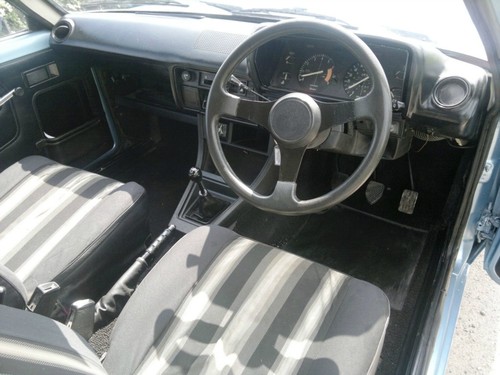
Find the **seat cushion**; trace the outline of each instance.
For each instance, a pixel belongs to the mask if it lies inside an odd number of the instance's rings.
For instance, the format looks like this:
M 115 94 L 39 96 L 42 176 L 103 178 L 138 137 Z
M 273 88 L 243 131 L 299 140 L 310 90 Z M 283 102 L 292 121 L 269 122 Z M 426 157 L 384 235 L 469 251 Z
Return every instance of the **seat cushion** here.
M 96 355 L 83 338 L 69 328 L 51 319 L 35 314 L 0 305 L 0 373 L 5 374 L 67 375 L 72 374 L 90 374 L 94 375 L 106 373 Z
M 241 237 L 229 230 L 217 227 L 202 227 L 186 235 L 166 254 L 144 280 L 117 320 L 104 366 L 111 374 L 193 373 L 252 373 L 367 374 L 375 371 L 389 317 L 389 301 L 381 290 L 372 285 L 284 251 Z
M 81 296 L 72 296 L 73 299 L 95 297 L 107 289 L 112 281 L 136 255 L 148 233 L 146 196 L 142 187 L 134 183 L 125 184 L 96 174 L 65 166 L 40 156 L 31 156 L 16 163 L 0 174 L 0 263 L 11 269 L 24 284 L 29 296 L 40 283 L 54 280 L 61 285 L 63 299 L 77 289 Z

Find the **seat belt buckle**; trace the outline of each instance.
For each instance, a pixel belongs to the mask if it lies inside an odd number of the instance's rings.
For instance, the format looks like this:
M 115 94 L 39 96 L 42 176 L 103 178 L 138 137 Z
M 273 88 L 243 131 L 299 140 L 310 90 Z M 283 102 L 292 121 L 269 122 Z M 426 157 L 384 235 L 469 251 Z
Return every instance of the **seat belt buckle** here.
M 46 316 L 50 316 L 54 309 L 60 290 L 60 286 L 56 282 L 52 281 L 51 282 L 43 283 L 37 286 L 30 299 L 27 305 L 28 310 L 35 313 Z
M 66 325 L 81 335 L 84 339 L 88 340 L 92 335 L 94 330 L 95 301 L 89 299 L 75 301 L 72 305 L 71 304 L 70 313 L 66 322 Z

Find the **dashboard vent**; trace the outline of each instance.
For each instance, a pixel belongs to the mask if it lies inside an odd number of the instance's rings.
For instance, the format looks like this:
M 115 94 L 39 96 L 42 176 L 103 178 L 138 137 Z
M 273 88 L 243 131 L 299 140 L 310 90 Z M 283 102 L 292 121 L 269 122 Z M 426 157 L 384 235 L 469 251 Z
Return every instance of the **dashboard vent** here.
M 433 97 L 435 104 L 442 108 L 450 109 L 458 106 L 464 103 L 469 96 L 470 92 L 470 84 L 461 78 L 457 77 L 448 77 L 438 82 L 434 88 L 433 93 Z
M 54 27 L 51 34 L 53 40 L 58 43 L 62 43 L 63 42 L 70 36 L 74 29 L 74 26 L 72 22 L 68 20 L 63 20 L 59 22 L 54 26 Z

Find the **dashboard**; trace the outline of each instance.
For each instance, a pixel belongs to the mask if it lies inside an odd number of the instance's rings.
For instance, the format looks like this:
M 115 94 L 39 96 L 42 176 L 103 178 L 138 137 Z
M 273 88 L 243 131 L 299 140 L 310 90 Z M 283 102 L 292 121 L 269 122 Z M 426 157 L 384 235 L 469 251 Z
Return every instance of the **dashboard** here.
M 355 99 L 364 96 L 369 93 L 372 87 L 372 80 L 365 68 L 347 49 L 330 41 L 301 37 L 279 39 L 269 43 L 258 50 L 255 58 L 256 64 L 255 68 L 260 80 L 267 88 L 276 90 L 304 92 L 319 97 L 325 97 L 341 99 Z M 380 62 L 385 72 L 394 99 L 402 102 L 410 59 L 409 49 L 383 44 L 370 43 L 369 46 Z
M 120 96 L 119 100 L 134 105 L 147 105 L 155 111 L 170 115 L 186 115 L 196 122 L 195 116 L 203 116 L 207 97 L 215 74 L 230 52 L 265 24 L 249 19 L 179 16 L 174 14 L 158 15 L 104 12 L 70 14 L 62 18 L 54 28 L 50 43 L 52 48 L 72 56 L 79 53 L 94 66 L 106 66 L 115 71 L 112 76 L 136 75 L 138 84 L 133 90 Z M 393 97 L 393 112 L 391 137 L 385 158 L 394 159 L 405 154 L 409 149 L 412 137 L 457 140 L 462 144 L 475 141 L 480 131 L 481 117 L 490 100 L 489 73 L 484 68 L 449 56 L 428 43 L 386 35 L 364 34 L 358 36 L 366 43 L 381 63 Z M 306 35 L 291 35 L 278 38 L 261 46 L 237 66 L 234 74 L 246 87 L 229 87 L 228 91 L 255 101 L 259 95 L 274 100 L 290 92 L 304 92 L 318 100 L 332 101 L 355 100 L 368 94 L 373 84 L 371 75 L 352 53 L 349 48 L 336 42 Z M 342 144 L 324 143 L 326 150 L 354 155 L 363 155 L 366 150 L 365 136 L 369 136 L 371 124 L 359 123 L 345 124 Z

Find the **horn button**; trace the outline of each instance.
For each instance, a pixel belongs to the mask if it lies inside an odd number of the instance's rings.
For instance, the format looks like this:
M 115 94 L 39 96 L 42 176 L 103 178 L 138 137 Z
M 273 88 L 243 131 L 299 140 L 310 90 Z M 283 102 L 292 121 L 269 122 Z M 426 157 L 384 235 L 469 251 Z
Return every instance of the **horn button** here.
M 317 136 L 321 121 L 321 112 L 317 103 L 308 95 L 301 93 L 292 93 L 282 97 L 275 103 L 270 112 L 269 121 L 271 133 L 281 143 L 292 148 L 297 147 L 304 147 L 311 143 Z

